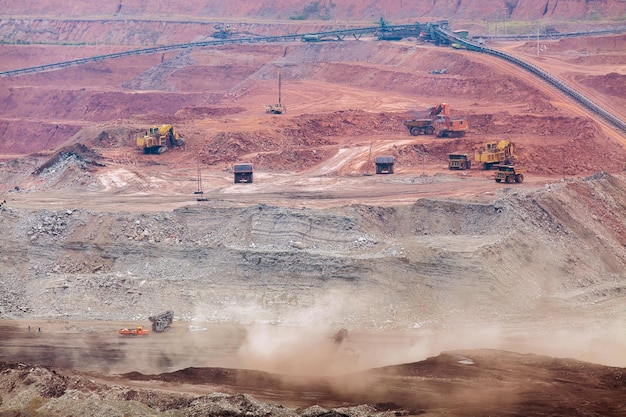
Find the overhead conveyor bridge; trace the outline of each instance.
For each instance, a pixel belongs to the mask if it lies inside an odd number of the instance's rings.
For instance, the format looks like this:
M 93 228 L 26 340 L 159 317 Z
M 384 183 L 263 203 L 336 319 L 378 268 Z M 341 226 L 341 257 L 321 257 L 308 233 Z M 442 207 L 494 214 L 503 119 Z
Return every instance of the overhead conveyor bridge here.
M 248 44 L 293 42 L 301 40 L 319 40 L 333 38 L 342 40 L 349 35 L 358 40 L 362 35 L 375 35 L 382 32 L 411 32 L 418 33 L 423 32 L 437 44 L 456 44 L 465 49 L 491 54 L 521 67 L 541 78 L 605 119 L 626 133 L 626 123 L 622 120 L 561 80 L 531 63 L 499 50 L 493 49 L 460 36 L 449 30 L 447 20 L 434 23 L 403 25 L 381 25 L 366 27 L 265 37 L 231 38 L 159 46 L 114 53 L 19 69 L 0 72 L 0 77 L 10 77 L 49 71 L 111 59 L 133 56 L 168 52 L 174 50 L 180 50 L 207 47 L 214 47 L 232 44 Z M 567 35 L 572 36 L 590 36 L 594 34 L 603 34 L 608 31 L 598 32 L 579 32 Z M 610 30 L 610 33 L 619 33 L 620 29 Z
M 525 69 L 544 80 L 566 94 L 626 133 L 626 123 L 617 116 L 599 105 L 579 91 L 564 82 L 557 77 L 549 73 L 537 66 L 516 56 L 507 53 L 500 50 L 490 48 L 478 43 L 459 36 L 452 32 L 446 27 L 434 25 L 433 30 L 434 37 L 441 43 L 456 44 L 465 49 L 489 54 L 505 60 Z M 589 32 L 583 32 L 588 34 Z
M 140 55 L 146 55 L 171 51 L 207 47 L 214 47 L 232 44 L 247 44 L 292 42 L 308 39 L 324 39 L 335 38 L 340 41 L 351 35 L 356 41 L 364 35 L 373 35 L 381 30 L 381 26 L 366 27 L 297 34 L 290 34 L 277 36 L 240 38 L 236 37 L 229 38 L 187 43 L 166 45 L 132 50 L 84 58 L 37 66 L 0 72 L 0 77 L 9 77 L 49 71 L 111 59 Z M 419 31 L 423 25 L 417 23 L 410 25 L 386 25 L 383 30 L 410 30 Z

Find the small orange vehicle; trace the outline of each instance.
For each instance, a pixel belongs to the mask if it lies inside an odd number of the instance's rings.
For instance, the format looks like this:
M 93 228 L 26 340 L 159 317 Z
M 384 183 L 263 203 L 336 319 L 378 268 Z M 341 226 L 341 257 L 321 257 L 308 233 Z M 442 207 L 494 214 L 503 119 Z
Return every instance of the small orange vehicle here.
M 146 329 L 145 328 L 144 330 L 142 326 L 136 326 L 136 328 L 132 329 L 125 328 L 119 330 L 119 334 L 125 336 L 145 336 L 149 335 L 150 331 Z

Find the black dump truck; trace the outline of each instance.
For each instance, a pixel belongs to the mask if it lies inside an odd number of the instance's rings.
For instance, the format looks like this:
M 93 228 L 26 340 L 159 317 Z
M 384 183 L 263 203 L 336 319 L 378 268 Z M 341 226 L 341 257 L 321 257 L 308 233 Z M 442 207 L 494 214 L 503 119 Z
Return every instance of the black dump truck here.
M 233 166 L 234 178 L 234 183 L 253 183 L 253 165 L 248 163 L 242 163 L 240 164 L 236 164 Z
M 375 158 L 376 174 L 393 174 L 394 170 L 394 156 L 379 156 Z

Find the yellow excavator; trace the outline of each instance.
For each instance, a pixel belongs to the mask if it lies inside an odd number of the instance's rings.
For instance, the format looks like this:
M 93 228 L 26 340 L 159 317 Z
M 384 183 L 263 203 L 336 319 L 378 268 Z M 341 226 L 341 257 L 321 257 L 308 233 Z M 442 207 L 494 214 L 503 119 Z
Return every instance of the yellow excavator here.
M 171 147 L 184 145 L 185 141 L 183 137 L 178 134 L 172 126 L 168 124 L 164 124 L 165 125 L 151 127 L 147 132 L 137 137 L 136 142 L 137 147 L 142 150 L 144 154 L 161 154 L 167 151 Z
M 484 170 L 489 170 L 495 165 L 499 165 L 501 164 L 508 165 L 512 164 L 515 158 L 514 151 L 514 144 L 506 140 L 501 140 L 498 142 L 489 142 L 479 149 L 475 150 L 474 158 L 476 163 L 482 164 Z

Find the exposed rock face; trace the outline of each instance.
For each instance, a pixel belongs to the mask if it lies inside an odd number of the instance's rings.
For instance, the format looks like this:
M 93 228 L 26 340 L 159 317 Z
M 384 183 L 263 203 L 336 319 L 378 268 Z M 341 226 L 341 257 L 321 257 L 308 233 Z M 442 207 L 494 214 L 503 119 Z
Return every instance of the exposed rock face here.
M 590 178 L 564 182 L 536 192 L 511 195 L 487 204 L 457 201 L 421 200 L 410 206 L 388 208 L 360 205 L 316 211 L 260 205 L 242 208 L 183 208 L 170 213 L 139 214 L 125 213 L 95 213 L 84 210 L 30 211 L 3 208 L 0 226 L 3 237 L 2 302 L 3 315 L 15 317 L 73 317 L 77 319 L 129 319 L 161 309 L 171 308 L 187 317 L 203 316 L 207 321 L 242 323 L 267 322 L 297 323 L 303 311 L 316 311 L 318 324 L 341 317 L 362 328 L 409 328 L 418 323 L 474 318 L 487 321 L 503 318 L 518 320 L 540 315 L 543 308 L 573 309 L 597 307 L 616 298 L 624 281 L 619 277 L 626 260 L 626 232 L 614 207 L 626 207 L 622 176 L 600 175 Z

